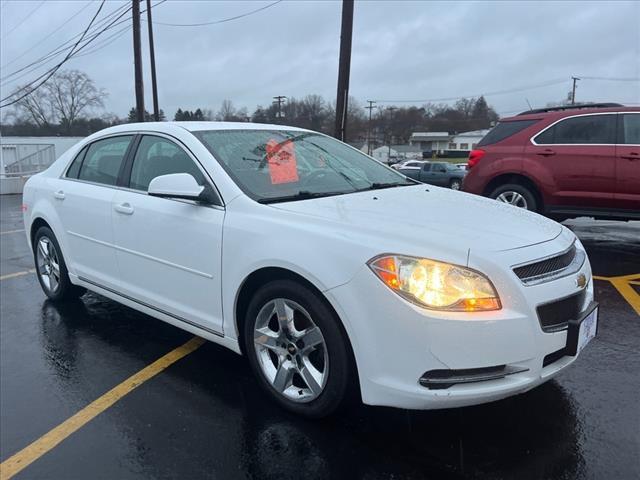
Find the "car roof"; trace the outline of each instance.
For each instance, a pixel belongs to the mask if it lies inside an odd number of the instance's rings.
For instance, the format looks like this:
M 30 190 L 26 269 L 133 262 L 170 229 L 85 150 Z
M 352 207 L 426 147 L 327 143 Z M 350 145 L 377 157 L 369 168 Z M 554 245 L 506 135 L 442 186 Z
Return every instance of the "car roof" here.
M 176 129 L 186 130 L 192 132 L 210 130 L 265 130 L 298 131 L 304 132 L 308 130 L 297 127 L 282 125 L 254 123 L 248 122 L 222 122 L 210 121 L 198 122 L 182 121 L 180 122 L 172 121 L 166 122 L 155 122 L 133 123 L 123 124 L 107 128 L 96 133 L 101 136 L 106 134 L 134 132 L 141 131 L 153 131 L 163 133 L 171 133 L 176 131 Z
M 640 107 L 636 106 L 623 106 L 599 107 L 584 105 L 578 105 L 573 108 L 563 108 L 556 110 L 552 109 L 552 107 L 547 111 L 535 110 L 531 113 L 523 112 L 518 115 L 509 117 L 501 118 L 499 122 L 504 122 L 521 120 L 558 119 L 570 116 L 579 115 L 599 113 L 630 112 L 640 112 Z

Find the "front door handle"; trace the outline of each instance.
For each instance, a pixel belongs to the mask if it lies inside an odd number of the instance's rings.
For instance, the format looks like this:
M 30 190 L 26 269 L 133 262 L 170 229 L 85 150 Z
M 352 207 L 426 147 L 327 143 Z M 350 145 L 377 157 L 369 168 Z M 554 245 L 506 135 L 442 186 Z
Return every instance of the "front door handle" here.
M 115 206 L 114 208 L 116 212 L 127 215 L 132 215 L 134 212 L 134 208 L 127 202 L 123 203 Z
M 556 154 L 556 152 L 550 149 L 546 149 L 541 152 L 537 152 L 537 155 L 548 157 L 548 156 L 552 156 Z
M 638 160 L 640 160 L 640 154 L 639 154 L 635 152 L 632 152 L 628 155 L 621 155 L 621 159 L 622 158 L 633 161 Z
M 63 191 L 61 190 L 59 190 L 53 193 L 54 198 L 59 200 L 63 200 L 65 199 L 65 195 Z

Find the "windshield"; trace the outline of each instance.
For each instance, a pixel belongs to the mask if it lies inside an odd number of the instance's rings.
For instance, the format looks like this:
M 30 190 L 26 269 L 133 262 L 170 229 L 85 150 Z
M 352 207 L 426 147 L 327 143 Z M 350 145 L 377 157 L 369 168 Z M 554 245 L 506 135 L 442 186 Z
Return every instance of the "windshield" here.
M 244 192 L 252 198 L 263 203 L 267 203 L 342 194 L 373 189 L 415 184 L 415 182 L 388 168 L 362 153 L 328 136 L 312 132 L 269 130 L 211 130 L 192 132 L 215 157 Z

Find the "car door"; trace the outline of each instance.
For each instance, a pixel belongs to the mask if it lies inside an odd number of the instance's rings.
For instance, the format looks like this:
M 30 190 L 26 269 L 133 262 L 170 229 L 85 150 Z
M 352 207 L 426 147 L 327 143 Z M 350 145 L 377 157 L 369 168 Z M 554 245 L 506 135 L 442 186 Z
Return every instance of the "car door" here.
M 445 165 L 441 163 L 431 163 L 429 169 L 424 171 L 424 181 L 427 183 L 438 186 L 448 185 L 448 179 L 447 170 Z
M 618 114 L 618 143 L 616 146 L 616 190 L 614 195 L 616 207 L 622 209 L 629 209 L 640 211 L 640 112 L 631 112 Z
M 547 128 L 533 138 L 525 148 L 525 154 L 536 161 L 548 175 L 549 185 L 545 186 L 551 197 L 550 206 L 610 208 L 614 206 L 614 192 L 616 188 L 615 169 L 615 144 L 616 114 L 587 114 L 565 118 Z
M 206 174 L 195 158 L 174 139 L 158 134 L 142 136 L 127 166 L 126 184 L 113 199 L 113 224 L 117 257 L 124 293 L 136 300 L 187 323 L 194 324 L 213 333 L 222 333 L 221 276 L 222 231 L 225 212 L 220 201 L 208 204 L 185 200 L 154 197 L 146 194 L 150 181 L 157 176 L 174 173 L 188 173 L 220 199 Z
M 68 252 L 64 252 L 71 272 L 86 281 L 113 288 L 118 284 L 119 276 L 113 244 L 112 217 L 112 201 L 117 191 L 116 184 L 123 170 L 125 158 L 132 142 L 133 135 L 119 135 L 98 140 L 83 148 L 60 179 L 56 180 L 53 186 L 53 195 L 55 208 L 63 226 Z

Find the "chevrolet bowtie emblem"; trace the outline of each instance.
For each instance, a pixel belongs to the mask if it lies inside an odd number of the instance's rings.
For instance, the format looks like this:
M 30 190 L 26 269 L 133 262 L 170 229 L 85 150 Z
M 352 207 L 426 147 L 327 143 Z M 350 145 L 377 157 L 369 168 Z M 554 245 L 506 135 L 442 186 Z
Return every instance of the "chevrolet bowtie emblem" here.
M 576 284 L 578 288 L 583 288 L 585 287 L 587 283 L 587 279 L 585 275 L 581 273 L 581 274 L 578 275 L 576 279 Z

